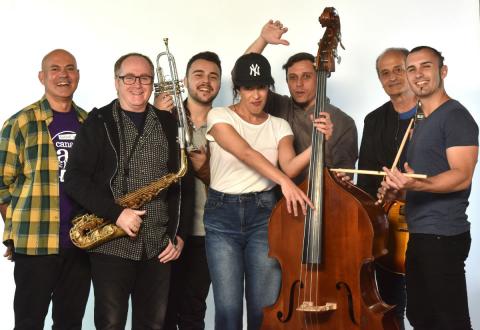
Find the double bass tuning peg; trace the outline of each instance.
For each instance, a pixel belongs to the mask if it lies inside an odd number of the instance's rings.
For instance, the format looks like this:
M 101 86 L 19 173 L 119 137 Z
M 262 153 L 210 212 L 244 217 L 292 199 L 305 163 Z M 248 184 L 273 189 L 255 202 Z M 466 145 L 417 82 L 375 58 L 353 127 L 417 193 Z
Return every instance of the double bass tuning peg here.
M 338 54 L 337 50 L 335 49 L 333 53 L 334 58 L 336 58 L 337 62 L 337 64 L 340 64 L 341 62 L 341 56 L 339 55 Z

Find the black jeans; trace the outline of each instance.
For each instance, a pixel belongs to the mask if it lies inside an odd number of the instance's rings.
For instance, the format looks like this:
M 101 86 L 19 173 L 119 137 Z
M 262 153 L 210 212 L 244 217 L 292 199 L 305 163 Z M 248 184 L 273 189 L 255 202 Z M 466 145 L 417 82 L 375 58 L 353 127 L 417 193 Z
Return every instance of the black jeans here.
M 206 302 L 211 282 L 206 257 L 204 236 L 189 236 L 186 242 L 180 258 L 172 264 L 172 270 L 171 283 L 165 328 L 165 330 L 176 330 L 177 328 L 181 330 L 205 329 L 204 319 L 207 306 Z
M 407 317 L 415 330 L 471 330 L 471 325 L 469 315 L 465 274 L 465 261 L 468 256 L 471 242 L 470 233 L 466 232 L 462 234 L 453 236 L 445 236 L 422 234 L 410 234 L 406 256 Z
M 132 329 L 163 329 L 168 297 L 170 270 L 170 263 L 161 263 L 156 257 L 149 260 L 136 261 L 98 253 L 90 253 L 90 258 L 92 269 L 92 278 L 95 297 L 94 319 L 96 330 L 102 330 L 125 329 L 128 310 L 128 306 L 130 295 L 132 302 Z
M 43 329 L 50 302 L 52 302 L 52 309 L 53 329 L 81 329 L 86 305 L 90 289 L 90 267 L 87 252 L 76 248 L 61 249 L 59 255 L 51 255 L 33 256 L 14 253 L 14 276 L 16 287 L 14 301 L 15 323 L 15 329 Z
M 406 303 L 406 299 L 405 276 L 401 274 L 397 274 L 384 269 L 380 265 L 376 264 L 376 275 L 377 283 L 380 295 L 383 301 L 390 305 L 395 305 L 394 312 L 396 318 L 399 324 L 401 330 L 405 330 L 404 321 Z

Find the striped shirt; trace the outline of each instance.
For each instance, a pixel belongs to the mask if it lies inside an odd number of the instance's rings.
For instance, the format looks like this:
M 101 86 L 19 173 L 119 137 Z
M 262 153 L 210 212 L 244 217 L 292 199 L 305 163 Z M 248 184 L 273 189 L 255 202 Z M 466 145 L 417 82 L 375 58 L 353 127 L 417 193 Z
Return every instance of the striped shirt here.
M 43 98 L 20 111 L 7 120 L 4 124 L 0 134 L 0 204 L 8 204 L 3 237 L 4 242 L 9 240 L 13 241 L 16 253 L 35 255 L 57 254 L 59 249 L 60 210 L 59 203 L 59 166 L 56 151 L 51 139 L 48 128 L 53 119 L 53 114 L 47 99 Z M 87 115 L 85 111 L 72 103 L 78 119 L 82 123 Z

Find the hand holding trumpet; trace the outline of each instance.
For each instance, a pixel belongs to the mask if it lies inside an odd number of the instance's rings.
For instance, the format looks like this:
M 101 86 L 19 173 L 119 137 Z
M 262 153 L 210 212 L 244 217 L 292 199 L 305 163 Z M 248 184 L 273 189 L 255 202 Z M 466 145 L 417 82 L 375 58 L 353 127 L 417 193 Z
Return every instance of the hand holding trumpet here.
M 172 112 L 175 105 L 174 102 L 173 96 L 165 92 L 159 94 L 155 96 L 154 101 L 154 106 L 158 109 L 160 110 Z

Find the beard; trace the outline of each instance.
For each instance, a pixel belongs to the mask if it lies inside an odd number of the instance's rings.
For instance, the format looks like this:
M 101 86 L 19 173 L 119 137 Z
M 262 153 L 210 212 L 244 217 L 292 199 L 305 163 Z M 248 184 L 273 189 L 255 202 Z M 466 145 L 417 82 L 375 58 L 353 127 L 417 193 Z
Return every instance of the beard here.
M 217 91 L 217 93 L 212 94 L 207 98 L 200 97 L 200 94 L 203 93 L 196 90 L 187 87 L 188 93 L 188 97 L 195 101 L 197 103 L 203 105 L 212 105 L 213 101 L 218 94 L 219 91 Z
M 293 103 L 303 109 L 305 109 L 310 105 L 311 101 L 300 102 L 296 101 L 292 96 L 292 99 Z
M 202 105 L 210 105 L 212 104 L 214 99 L 215 99 L 216 95 L 212 95 L 208 98 L 207 99 L 201 98 L 198 97 L 198 94 L 194 93 L 195 94 L 189 94 L 189 97 L 196 102 Z

